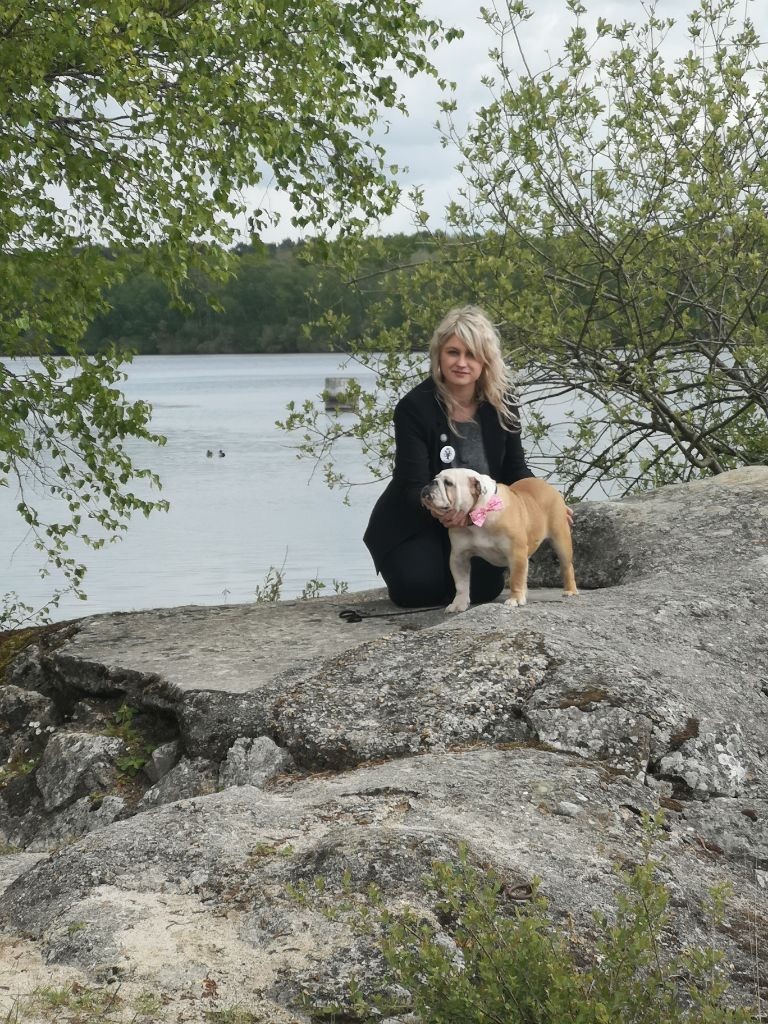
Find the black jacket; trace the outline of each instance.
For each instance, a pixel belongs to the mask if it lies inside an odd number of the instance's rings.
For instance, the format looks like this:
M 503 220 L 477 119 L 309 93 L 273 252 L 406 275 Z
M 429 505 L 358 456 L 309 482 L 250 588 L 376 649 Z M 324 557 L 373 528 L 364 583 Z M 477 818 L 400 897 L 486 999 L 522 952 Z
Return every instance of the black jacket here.
M 394 415 L 395 443 L 395 461 L 393 478 L 374 506 L 364 538 L 378 572 L 382 560 L 394 547 L 423 530 L 437 527 L 444 529 L 421 504 L 420 497 L 423 487 L 441 471 L 452 465 L 441 460 L 440 453 L 447 445 L 455 447 L 455 437 L 450 430 L 446 415 L 438 401 L 435 382 L 430 377 L 405 395 L 396 405 Z M 490 474 L 495 480 L 508 484 L 533 475 L 526 463 L 519 432 L 511 432 L 500 425 L 495 407 L 483 402 L 478 409 L 476 418 L 480 425 Z

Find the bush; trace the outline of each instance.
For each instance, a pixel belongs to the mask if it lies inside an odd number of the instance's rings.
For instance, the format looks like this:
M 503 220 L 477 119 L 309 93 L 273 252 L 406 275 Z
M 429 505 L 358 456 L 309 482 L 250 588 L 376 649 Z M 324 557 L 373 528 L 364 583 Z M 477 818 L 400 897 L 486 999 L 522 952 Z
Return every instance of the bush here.
M 394 914 L 384 908 L 380 894 L 373 893 L 374 913 L 367 919 L 381 928 L 381 946 L 390 974 L 385 996 L 369 1001 L 357 989 L 354 1008 L 364 1021 L 373 1013 L 396 1014 L 424 1024 L 735 1024 L 755 1020 L 749 1011 L 725 1006 L 728 984 L 722 964 L 723 954 L 713 946 L 667 952 L 664 935 L 672 924 L 667 888 L 658 878 L 659 863 L 649 853 L 661 826 L 661 817 L 648 820 L 642 862 L 632 870 L 618 872 L 622 885 L 612 919 L 595 913 L 596 938 L 569 934 L 552 926 L 546 902 L 534 886 L 529 900 L 517 909 L 497 874 L 472 867 L 468 850 L 462 847 L 457 865 L 436 862 L 425 883 L 436 898 L 432 922 L 410 911 Z M 707 913 L 713 929 L 721 919 L 725 890 L 713 891 Z

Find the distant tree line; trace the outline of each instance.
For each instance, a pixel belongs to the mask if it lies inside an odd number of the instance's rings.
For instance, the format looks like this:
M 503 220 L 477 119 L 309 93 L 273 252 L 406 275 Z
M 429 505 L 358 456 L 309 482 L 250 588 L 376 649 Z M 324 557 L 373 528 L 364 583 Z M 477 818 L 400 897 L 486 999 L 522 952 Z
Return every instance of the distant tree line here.
M 348 342 L 361 334 L 374 307 L 387 306 L 387 325 L 401 327 L 402 315 L 394 294 L 394 283 L 387 271 L 395 262 L 423 262 L 431 257 L 427 237 L 416 234 L 369 239 L 363 261 L 368 279 L 367 287 L 350 289 L 334 263 L 332 242 L 320 253 L 317 243 L 286 240 L 278 244 L 240 245 L 235 251 L 235 272 L 223 283 L 193 272 L 183 294 L 185 306 L 178 305 L 160 276 L 147 270 L 145 259 L 131 269 L 131 255 L 110 257 L 127 261 L 123 280 L 108 291 L 105 310 L 90 324 L 83 343 L 91 354 L 115 346 L 142 354 L 323 352 L 346 347 Z M 334 328 L 320 322 L 322 313 L 334 310 Z

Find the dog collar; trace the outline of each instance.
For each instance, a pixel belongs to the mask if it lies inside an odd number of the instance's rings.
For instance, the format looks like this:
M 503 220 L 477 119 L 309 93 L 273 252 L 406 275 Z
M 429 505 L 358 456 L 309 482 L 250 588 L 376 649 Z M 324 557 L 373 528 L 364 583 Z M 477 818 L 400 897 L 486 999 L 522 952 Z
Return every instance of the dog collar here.
M 503 501 L 495 495 L 489 498 L 487 504 L 477 507 L 470 511 L 469 515 L 471 522 L 476 526 L 481 528 L 484 524 L 487 516 L 489 512 L 495 511 L 503 508 Z

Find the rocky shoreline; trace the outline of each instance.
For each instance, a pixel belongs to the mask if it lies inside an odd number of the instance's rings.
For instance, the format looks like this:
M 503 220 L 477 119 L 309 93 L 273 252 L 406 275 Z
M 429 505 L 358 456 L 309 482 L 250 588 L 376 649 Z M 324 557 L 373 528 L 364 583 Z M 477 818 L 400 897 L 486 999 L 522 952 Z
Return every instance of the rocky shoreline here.
M 213 1007 L 245 1006 L 252 1020 L 309 1022 L 320 1018 L 301 1004 L 346 1005 L 349 978 L 380 975 L 376 949 L 344 923 L 290 897 L 299 887 L 323 876 L 325 900 L 341 899 L 342 882 L 360 894 L 374 881 L 389 901 L 428 909 L 421 879 L 433 859 L 454 859 L 458 841 L 516 885 L 538 878 L 555 917 L 576 921 L 588 935 L 593 910 L 612 906 L 616 863 L 634 863 L 642 837 L 641 813 L 666 810 L 663 878 L 676 904 L 678 931 L 669 941 L 706 940 L 703 910 L 708 887 L 727 880 L 734 890 L 720 934 L 737 1002 L 754 1000 L 768 935 L 768 468 L 750 467 L 706 481 L 670 487 L 619 502 L 584 503 L 576 509 L 574 535 L 579 601 L 564 601 L 541 589 L 523 610 L 496 604 L 446 618 L 442 612 L 398 615 L 380 592 L 266 606 L 187 608 L 102 616 L 0 639 L 0 975 L 0 992 L 17 999 L 49 978 L 163 995 L 148 1020 L 206 1020 Z M 557 587 L 555 560 L 545 551 L 531 570 L 534 586 Z M 337 616 L 348 605 L 363 613 L 363 621 L 349 625 Z

